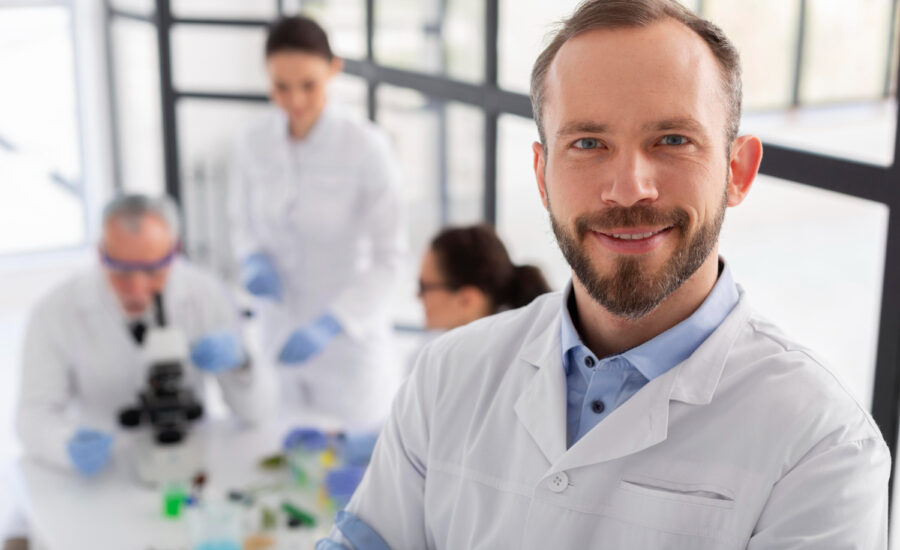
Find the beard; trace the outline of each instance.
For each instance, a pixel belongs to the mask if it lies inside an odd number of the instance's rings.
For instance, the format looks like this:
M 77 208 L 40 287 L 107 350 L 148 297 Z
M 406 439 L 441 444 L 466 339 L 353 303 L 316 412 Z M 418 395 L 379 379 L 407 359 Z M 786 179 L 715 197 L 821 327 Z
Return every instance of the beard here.
M 574 234 L 560 224 L 553 215 L 548 203 L 551 225 L 561 251 L 575 274 L 593 299 L 611 313 L 625 319 L 636 320 L 650 313 L 664 300 L 694 275 L 715 247 L 724 219 L 728 196 L 726 186 L 715 217 L 689 235 L 689 216 L 685 210 L 677 208 L 663 211 L 644 205 L 611 208 L 602 212 L 585 214 L 576 218 Z M 590 233 L 619 228 L 640 226 L 671 227 L 670 231 L 678 231 L 681 236 L 680 244 L 656 274 L 643 268 L 643 259 L 638 256 L 621 255 L 615 259 L 612 274 L 603 276 L 597 272 L 583 243 Z

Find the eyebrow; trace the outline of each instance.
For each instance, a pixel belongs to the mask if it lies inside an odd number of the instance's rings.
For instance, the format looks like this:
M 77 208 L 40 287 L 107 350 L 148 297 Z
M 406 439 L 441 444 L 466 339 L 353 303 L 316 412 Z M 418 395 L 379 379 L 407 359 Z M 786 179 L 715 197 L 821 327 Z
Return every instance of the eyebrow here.
M 645 131 L 659 131 L 686 130 L 705 134 L 703 126 L 697 121 L 691 117 L 680 117 L 646 123 L 641 127 Z M 587 133 L 600 134 L 608 132 L 610 128 L 608 125 L 585 120 L 578 120 L 569 122 L 562 126 L 556 134 L 559 136 L 565 136 L 575 134 Z
M 705 134 L 703 127 L 698 121 L 690 117 L 682 117 L 652 122 L 645 124 L 642 128 L 646 131 L 659 131 L 682 130 L 687 130 Z
M 564 136 L 583 133 L 596 133 L 594 134 L 606 133 L 609 129 L 608 125 L 587 121 L 571 121 L 562 126 L 556 133 L 557 136 Z

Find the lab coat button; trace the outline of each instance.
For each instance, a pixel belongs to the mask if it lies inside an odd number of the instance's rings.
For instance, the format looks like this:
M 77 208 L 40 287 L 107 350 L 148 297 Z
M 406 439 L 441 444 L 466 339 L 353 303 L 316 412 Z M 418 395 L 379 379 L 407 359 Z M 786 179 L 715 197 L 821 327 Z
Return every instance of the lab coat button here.
M 592 411 L 596 414 L 601 414 L 605 409 L 605 404 L 600 400 L 596 400 L 591 403 L 591 407 Z
M 568 477 L 565 472 L 560 472 L 552 476 L 548 481 L 548 486 L 551 491 L 558 493 L 562 492 L 569 486 Z
M 594 367 L 595 363 L 594 357 L 590 356 L 586 356 L 584 360 L 584 365 L 585 363 L 586 367 L 590 368 Z

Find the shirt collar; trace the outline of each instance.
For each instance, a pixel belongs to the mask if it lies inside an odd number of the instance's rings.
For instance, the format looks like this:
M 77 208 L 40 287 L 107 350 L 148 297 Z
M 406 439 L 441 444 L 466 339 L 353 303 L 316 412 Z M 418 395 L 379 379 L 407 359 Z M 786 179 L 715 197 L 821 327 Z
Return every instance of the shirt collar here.
M 728 265 L 720 258 L 720 274 L 714 287 L 699 308 L 688 318 L 646 342 L 621 354 L 624 358 L 649 380 L 659 376 L 686 359 L 711 335 L 739 301 L 739 293 Z M 570 304 L 574 306 L 572 283 L 570 280 L 563 294 L 561 324 L 561 349 L 564 365 L 568 368 L 566 356 L 570 350 L 584 345 L 572 320 Z

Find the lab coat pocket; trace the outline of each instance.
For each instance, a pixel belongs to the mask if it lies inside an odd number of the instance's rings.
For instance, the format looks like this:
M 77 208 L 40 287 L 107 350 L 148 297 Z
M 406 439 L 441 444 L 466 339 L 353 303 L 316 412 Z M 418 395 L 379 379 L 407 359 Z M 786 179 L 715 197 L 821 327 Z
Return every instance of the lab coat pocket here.
M 642 476 L 631 475 L 621 481 L 619 486 L 622 490 L 666 500 L 719 508 L 730 509 L 734 507 L 734 493 L 728 489 L 708 484 L 695 484 L 679 483 Z
M 606 509 L 606 515 L 623 522 L 611 537 L 623 547 L 640 548 L 692 549 L 729 547 L 733 540 L 735 498 L 732 490 L 714 485 L 677 482 L 635 475 L 626 475 L 621 480 Z

